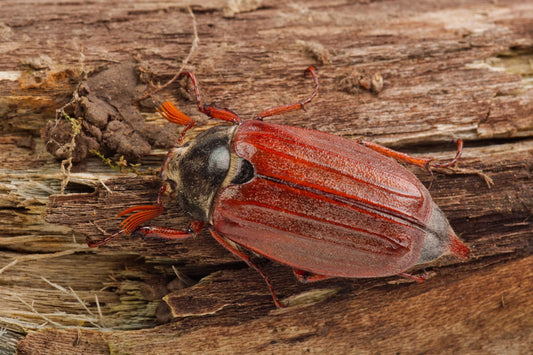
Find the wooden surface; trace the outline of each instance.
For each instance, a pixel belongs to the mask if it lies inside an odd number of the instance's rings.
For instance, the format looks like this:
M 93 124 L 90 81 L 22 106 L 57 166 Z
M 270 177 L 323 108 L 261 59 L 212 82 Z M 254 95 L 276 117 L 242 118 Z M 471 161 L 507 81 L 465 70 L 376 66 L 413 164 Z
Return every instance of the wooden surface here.
M 200 41 L 187 67 L 197 74 L 204 101 L 232 109 L 247 120 L 265 108 L 302 99 L 312 90 L 312 81 L 302 73 L 309 64 L 318 67 L 321 94 L 303 111 L 272 118 L 268 121 L 322 130 L 351 138 L 365 138 L 411 154 L 450 158 L 453 154 L 452 138 L 465 139 L 464 155 L 455 171 L 443 170 L 431 177 L 421 169 L 411 168 L 429 189 L 457 233 L 473 251 L 468 263 L 446 258 L 427 270 L 430 278 L 421 285 L 396 278 L 351 280 L 335 279 L 308 285 L 298 284 L 288 268 L 261 260 L 279 295 L 295 306 L 280 310 L 275 309 L 261 276 L 237 261 L 204 232 L 193 240 L 174 243 L 123 237 L 98 250 L 87 248 L 85 237 L 98 238 L 117 230 L 120 219 L 114 215 L 126 207 L 155 201 L 159 184 L 155 173 L 179 132 L 156 115 L 154 105 L 169 98 L 188 114 L 206 124 L 190 136 L 211 125 L 196 110 L 183 80 L 135 107 L 128 103 L 145 89 L 147 81 L 164 82 L 173 76 L 189 53 L 194 37 L 193 22 L 185 3 L 156 1 L 56 2 L 3 1 L 0 22 L 0 353 L 44 353 L 171 353 L 273 352 L 349 353 L 529 353 L 533 347 L 533 178 L 533 4 L 522 1 L 435 1 L 287 2 L 273 1 L 192 1 Z M 89 150 L 98 149 L 116 162 L 121 154 L 143 174 L 120 174 Z M 186 226 L 186 217 L 173 206 L 153 223 L 162 226 Z M 65 109 L 76 121 L 55 121 L 56 110 L 71 101 L 76 91 L 75 103 Z M 75 162 L 61 196 L 66 171 L 60 161 L 72 157 Z M 72 151 L 67 150 L 76 123 L 81 124 Z

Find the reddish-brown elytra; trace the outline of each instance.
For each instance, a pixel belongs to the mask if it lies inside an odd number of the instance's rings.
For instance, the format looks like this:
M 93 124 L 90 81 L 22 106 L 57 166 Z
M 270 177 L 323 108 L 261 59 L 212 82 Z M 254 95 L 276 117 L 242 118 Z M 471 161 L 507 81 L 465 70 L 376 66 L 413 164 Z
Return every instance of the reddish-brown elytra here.
M 464 259 L 469 257 L 469 249 L 458 239 L 441 210 L 434 203 L 428 191 L 415 176 L 391 158 L 424 168 L 446 167 L 455 163 L 462 151 L 462 142 L 458 140 L 458 150 L 454 159 L 446 163 L 438 163 L 429 158 L 415 158 L 367 141 L 347 139 L 324 132 L 263 122 L 263 118 L 301 109 L 317 95 L 319 86 L 315 68 L 307 68 L 315 83 L 313 94 L 303 101 L 262 111 L 255 120 L 242 121 L 235 112 L 210 105 L 202 105 L 195 76 L 189 72 L 184 72 L 192 81 L 199 110 L 210 117 L 233 123 L 213 127 L 200 134 L 192 141 L 169 152 L 160 171 L 164 182 L 156 205 L 132 207 L 122 212 L 120 216 L 134 212 L 121 223 L 122 230 L 99 241 L 88 241 L 91 247 L 100 246 L 115 237 L 135 231 L 144 236 L 172 239 L 185 239 L 196 235 L 207 224 L 211 234 L 219 243 L 262 275 L 271 291 L 275 306 L 282 307 L 266 274 L 250 259 L 247 250 L 291 267 L 300 282 L 315 281 L 332 277 L 363 278 L 395 275 L 410 276 L 404 272 L 415 265 L 425 263 L 448 253 Z M 168 186 L 177 193 L 177 203 L 193 220 L 186 231 L 166 228 L 139 225 L 163 213 L 161 198 Z M 158 110 L 167 120 L 185 126 L 183 133 L 196 123 L 168 101 Z

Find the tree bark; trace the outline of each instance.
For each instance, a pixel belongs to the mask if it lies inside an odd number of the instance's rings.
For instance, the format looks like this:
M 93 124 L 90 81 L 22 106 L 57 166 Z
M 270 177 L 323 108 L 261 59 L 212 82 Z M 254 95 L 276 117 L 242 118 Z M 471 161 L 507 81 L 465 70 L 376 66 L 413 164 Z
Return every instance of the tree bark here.
M 387 1 L 336 2 L 306 1 L 215 1 L 192 1 L 193 20 L 185 2 L 121 1 L 101 2 L 3 2 L 0 17 L 0 165 L 0 353 L 145 353 L 147 348 L 156 353 L 298 352 L 383 353 L 528 353 L 533 347 L 533 253 L 531 216 L 533 208 L 533 4 L 521 1 L 482 3 L 475 1 Z M 473 251 L 467 263 L 446 257 L 426 270 L 429 278 L 421 284 L 392 277 L 379 279 L 334 279 L 303 285 L 297 283 L 290 268 L 259 259 L 282 299 L 291 300 L 291 307 L 277 310 L 261 277 L 226 251 L 204 231 L 196 238 L 177 242 L 121 237 L 98 249 L 87 248 L 85 238 L 99 239 L 118 230 L 121 220 L 115 214 L 134 205 L 155 203 L 160 182 L 156 174 L 168 149 L 177 143 L 179 128 L 158 117 L 155 106 L 168 98 L 201 124 L 187 134 L 187 139 L 218 123 L 198 113 L 187 80 L 180 80 L 135 106 L 130 103 L 154 83 L 168 81 L 178 70 L 193 48 L 192 55 L 185 68 L 196 73 L 203 101 L 232 109 L 245 121 L 266 108 L 300 100 L 312 93 L 312 80 L 302 74 L 309 65 L 317 66 L 320 84 L 319 96 L 302 111 L 271 117 L 267 121 L 325 131 L 349 138 L 363 138 L 416 156 L 430 156 L 444 161 L 454 156 L 452 139 L 465 140 L 463 156 L 455 169 L 437 169 L 432 177 L 421 169 L 408 167 L 423 181 L 459 236 Z M 166 201 L 169 210 L 152 224 L 186 229 L 187 216 Z M 196 27 L 199 45 L 193 46 Z M 55 114 L 62 106 L 68 115 Z

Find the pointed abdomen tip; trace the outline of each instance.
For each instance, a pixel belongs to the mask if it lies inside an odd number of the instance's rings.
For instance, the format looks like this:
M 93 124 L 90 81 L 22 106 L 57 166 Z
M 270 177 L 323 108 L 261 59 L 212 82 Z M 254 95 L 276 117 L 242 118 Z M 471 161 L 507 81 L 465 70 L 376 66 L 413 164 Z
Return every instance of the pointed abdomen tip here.
M 450 241 L 449 250 L 450 254 L 451 254 L 461 259 L 465 260 L 469 258 L 470 256 L 470 250 L 455 234 L 451 236 Z

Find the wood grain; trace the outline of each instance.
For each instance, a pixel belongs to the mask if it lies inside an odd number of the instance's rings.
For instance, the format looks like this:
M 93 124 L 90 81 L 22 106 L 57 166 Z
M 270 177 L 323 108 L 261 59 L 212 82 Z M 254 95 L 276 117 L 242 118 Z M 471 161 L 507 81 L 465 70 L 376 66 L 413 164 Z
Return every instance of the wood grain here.
M 194 25 L 184 2 L 124 1 L 107 2 L 3 1 L 0 24 L 0 268 L 0 353 L 145 353 L 147 348 L 158 353 L 294 352 L 381 353 L 529 353 L 533 347 L 532 260 L 533 160 L 533 4 L 521 1 L 422 1 L 290 1 L 192 1 L 200 42 L 187 68 L 196 72 L 204 102 L 228 107 L 248 120 L 265 108 L 296 101 L 309 95 L 313 82 L 302 73 L 309 64 L 317 66 L 321 84 L 319 96 L 303 111 L 272 117 L 269 121 L 326 131 L 349 138 L 364 138 L 411 154 L 446 159 L 453 156 L 452 138 L 465 139 L 464 155 L 456 169 L 437 171 L 433 177 L 417 168 L 412 169 L 429 189 L 457 233 L 472 249 L 473 258 L 464 264 L 448 258 L 427 269 L 430 278 L 421 285 L 393 278 L 352 280 L 335 279 L 308 285 L 298 285 L 289 268 L 260 260 L 281 296 L 296 306 L 277 311 L 260 276 L 235 259 L 206 234 L 179 243 L 123 237 L 98 250 L 87 248 L 85 238 L 99 238 L 116 230 L 121 220 L 114 215 L 128 206 L 155 202 L 159 183 L 156 173 L 166 153 L 166 144 L 153 142 L 158 132 L 167 132 L 165 143 L 178 131 L 156 115 L 154 105 L 167 98 L 205 125 L 191 132 L 191 137 L 213 124 L 199 114 L 184 80 L 135 107 L 117 103 L 124 81 L 90 89 L 121 113 L 119 120 L 147 139 L 153 150 L 140 159 L 142 175 L 118 173 L 92 154 L 73 166 L 63 195 L 59 194 L 65 177 L 40 134 L 49 121 L 55 121 L 56 110 L 69 102 L 80 84 L 129 62 L 136 72 L 134 87 L 123 88 L 124 96 L 145 89 L 147 81 L 164 82 L 173 76 L 191 48 Z M 186 226 L 186 216 L 167 201 L 169 212 L 153 221 L 156 226 Z M 128 111 L 145 120 L 146 124 L 130 125 Z M 381 76 L 384 87 L 372 90 L 371 78 Z M 96 131 L 86 124 L 82 128 L 87 136 Z M 105 154 L 117 161 L 109 147 Z

